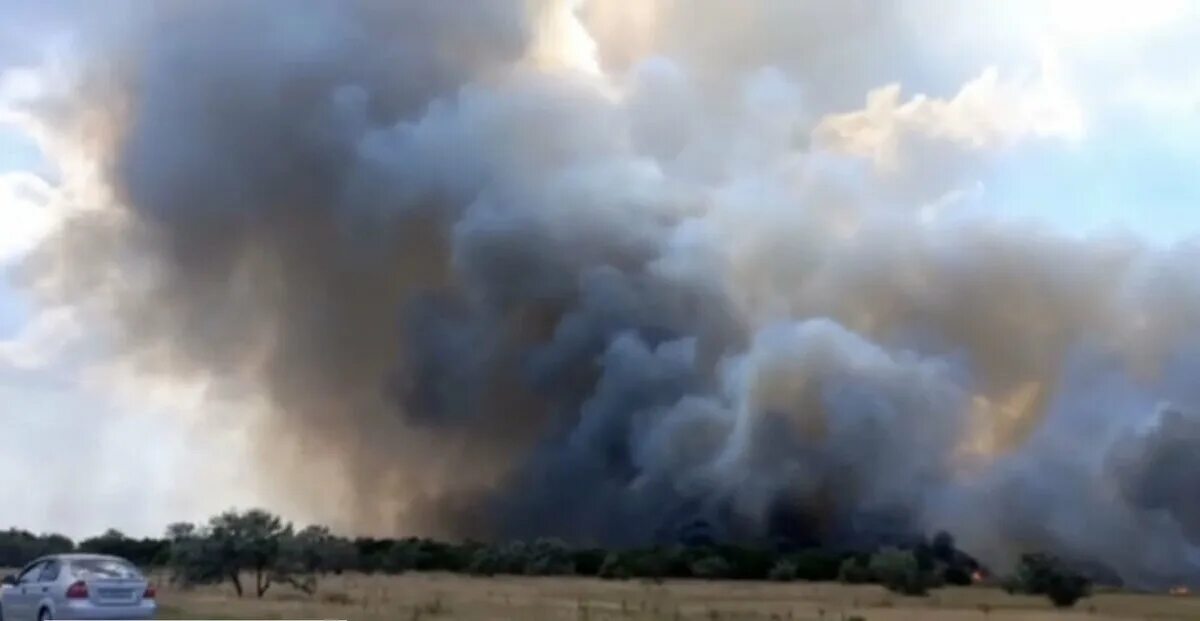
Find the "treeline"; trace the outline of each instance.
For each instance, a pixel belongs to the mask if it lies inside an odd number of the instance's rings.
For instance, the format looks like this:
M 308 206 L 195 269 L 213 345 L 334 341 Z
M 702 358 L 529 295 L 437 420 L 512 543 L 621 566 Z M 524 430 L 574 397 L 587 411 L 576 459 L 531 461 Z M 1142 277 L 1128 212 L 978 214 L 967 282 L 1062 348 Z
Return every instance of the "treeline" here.
M 0 532 L 0 567 L 20 567 L 43 555 L 71 552 L 83 552 L 121 556 L 143 567 L 165 566 L 169 562 L 170 546 L 168 540 L 148 538 L 140 539 L 130 538 L 115 530 L 110 530 L 99 536 L 76 542 L 61 534 L 36 535 L 28 531 L 12 528 Z
M 320 525 L 297 530 L 277 516 L 261 510 L 224 512 L 203 524 L 173 523 L 163 539 L 132 539 L 114 530 L 76 544 L 61 535 L 36 536 L 18 529 L 0 533 L 0 565 L 18 567 L 43 554 L 76 550 L 121 556 L 143 567 L 169 569 L 172 581 L 184 587 L 197 584 L 229 582 L 239 596 L 249 590 L 261 598 L 274 584 L 286 584 L 311 594 L 320 575 L 350 571 L 394 574 L 412 571 L 438 571 L 477 575 L 590 576 L 606 579 L 691 579 L 840 581 L 850 583 L 875 583 L 905 595 L 919 596 L 946 585 L 969 585 L 986 575 L 986 569 L 956 546 L 952 537 L 944 532 L 904 548 L 891 547 L 870 552 L 845 552 L 819 548 L 795 549 L 707 542 L 620 550 L 571 546 L 557 539 L 487 543 L 472 541 L 453 543 L 421 538 L 388 539 L 339 537 Z M 1087 595 L 1090 581 L 1054 557 L 1037 554 L 1025 556 L 1015 574 L 1003 583 L 1009 591 L 1044 595 L 1064 607 Z

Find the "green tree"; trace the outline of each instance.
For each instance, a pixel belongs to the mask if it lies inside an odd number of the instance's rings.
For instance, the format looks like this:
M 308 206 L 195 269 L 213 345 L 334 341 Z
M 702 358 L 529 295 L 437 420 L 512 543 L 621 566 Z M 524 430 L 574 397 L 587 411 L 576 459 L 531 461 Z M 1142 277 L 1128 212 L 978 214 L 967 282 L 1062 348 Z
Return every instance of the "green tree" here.
M 168 542 L 160 539 L 143 538 L 139 539 L 133 539 L 114 529 L 110 529 L 99 536 L 84 540 L 78 545 L 81 551 L 92 553 L 112 555 L 124 558 L 139 566 L 146 567 L 159 564 L 168 556 Z
M 290 559 L 301 573 L 322 574 L 332 573 L 339 574 L 353 567 L 357 553 L 353 543 L 349 540 L 332 534 L 328 527 L 315 525 L 307 527 L 296 533 L 287 550 L 294 558 Z
M 526 575 L 573 575 L 575 571 L 574 562 L 569 548 L 562 540 L 546 538 L 535 541 L 529 548 L 523 570 Z
M 918 556 L 910 551 L 888 548 L 872 556 L 869 567 L 871 573 L 886 589 L 907 595 L 919 596 L 926 595 L 931 585 L 930 574 L 922 569 Z
M 701 578 L 714 579 L 721 579 L 730 577 L 732 570 L 730 563 L 722 557 L 717 555 L 711 555 L 698 560 L 692 564 L 691 570 L 694 576 Z
M 606 556 L 597 573 L 601 578 L 623 580 L 630 578 L 631 574 L 626 558 L 621 554 L 617 552 L 610 552 Z
M 1078 600 L 1089 595 L 1091 590 L 1091 581 L 1085 576 L 1071 567 L 1060 559 L 1051 555 L 1040 553 L 1030 553 L 1022 556 L 1014 574 L 1005 581 L 1005 587 L 1008 592 L 1047 596 L 1056 607 L 1064 608 L 1073 606 Z
M 174 524 L 168 528 L 168 535 L 171 539 L 171 564 L 174 570 L 174 577 L 189 584 L 218 582 L 228 580 L 240 598 L 245 592 L 241 577 L 243 572 L 253 572 L 255 594 L 261 598 L 276 580 L 286 580 L 304 568 L 304 556 L 294 537 L 292 526 L 273 514 L 259 509 L 252 509 L 244 512 L 231 510 L 211 518 L 203 529 L 183 524 Z
M 808 581 L 832 581 L 838 579 L 840 567 L 842 560 L 839 554 L 825 550 L 813 549 L 799 552 L 792 559 L 795 564 L 798 579 Z
M 39 536 L 24 530 L 10 528 L 5 531 L 0 531 L 0 566 L 7 567 L 21 567 L 38 557 L 50 554 L 69 552 L 75 549 L 75 544 L 68 538 L 61 535 L 53 534 Z
M 797 578 L 797 566 L 795 562 L 787 559 L 777 562 L 771 569 L 768 576 L 770 580 L 783 582 L 792 581 Z
M 598 575 L 606 557 L 604 549 L 592 548 L 582 549 L 572 551 L 572 561 L 578 574 L 583 575 L 594 576 Z
M 863 584 L 875 581 L 875 577 L 868 565 L 869 561 L 869 557 L 855 555 L 845 558 L 839 567 L 838 576 L 839 581 L 851 584 Z

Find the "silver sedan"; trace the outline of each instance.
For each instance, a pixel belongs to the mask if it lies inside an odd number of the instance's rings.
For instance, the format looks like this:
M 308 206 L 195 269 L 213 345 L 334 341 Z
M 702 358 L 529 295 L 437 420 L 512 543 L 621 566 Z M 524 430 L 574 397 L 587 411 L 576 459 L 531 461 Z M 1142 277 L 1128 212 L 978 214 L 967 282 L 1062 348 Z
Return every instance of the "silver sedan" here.
M 45 621 L 53 619 L 81 619 L 94 620 L 115 619 L 130 620 L 153 619 L 157 611 L 154 588 L 133 564 L 118 557 L 88 554 L 61 554 L 39 558 L 25 567 L 17 574 L 5 577 L 0 588 L 0 618 L 4 621 Z

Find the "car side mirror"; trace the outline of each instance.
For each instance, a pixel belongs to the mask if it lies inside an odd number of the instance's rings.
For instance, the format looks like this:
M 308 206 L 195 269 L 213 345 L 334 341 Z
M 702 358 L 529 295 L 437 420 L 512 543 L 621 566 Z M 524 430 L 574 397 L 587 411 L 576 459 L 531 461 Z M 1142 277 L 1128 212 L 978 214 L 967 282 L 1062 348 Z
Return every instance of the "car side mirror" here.
M 17 583 L 17 576 L 9 574 L 3 577 L 3 579 L 0 579 L 0 584 L 8 586 L 15 586 Z

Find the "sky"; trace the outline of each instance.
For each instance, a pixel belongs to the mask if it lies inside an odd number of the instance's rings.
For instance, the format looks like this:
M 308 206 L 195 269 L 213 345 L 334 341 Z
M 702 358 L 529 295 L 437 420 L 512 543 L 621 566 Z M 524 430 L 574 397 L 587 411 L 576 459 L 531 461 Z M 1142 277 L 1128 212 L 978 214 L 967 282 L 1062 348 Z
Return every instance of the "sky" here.
M 994 35 L 964 54 L 936 53 L 899 80 L 903 102 L 921 94 L 949 99 L 991 67 L 1000 67 L 1002 85 L 1016 89 L 1033 104 L 1055 109 L 1057 124 L 1044 131 L 1055 138 L 1030 145 L 1000 145 L 990 152 L 983 174 L 961 189 L 958 199 L 968 208 L 1011 219 L 1033 221 L 1070 236 L 1124 235 L 1161 247 L 1189 241 L 1200 231 L 1200 64 L 1182 61 L 1200 54 L 1200 14 L 1187 2 L 1156 0 L 1125 2 L 1051 1 L 1051 11 L 982 16 L 982 26 Z M 199 519 L 224 507 L 271 501 L 254 477 L 235 424 L 222 433 L 196 432 L 194 414 L 220 407 L 201 402 L 185 388 L 159 395 L 144 394 L 139 386 L 102 381 L 104 344 L 71 318 L 70 309 L 40 307 L 14 270 L 61 216 L 60 165 L 35 133 L 13 116 L 0 115 L 0 359 L 0 527 L 8 525 L 81 537 L 115 527 L 138 536 L 158 534 L 169 521 Z M 23 58 L 9 63 L 0 56 L 0 111 L 19 71 L 39 71 L 39 64 Z M 1008 85 L 1009 76 L 1027 76 Z
M 0 419 L 0 527 L 15 526 L 37 532 L 59 532 L 78 539 L 115 527 L 132 535 L 157 536 L 169 522 L 200 519 L 226 507 L 255 505 L 255 498 L 236 489 L 246 478 L 235 440 L 193 433 L 178 413 L 178 404 L 161 407 L 140 396 L 130 399 L 98 386 L 81 368 L 86 354 L 58 356 L 65 344 L 53 334 L 59 326 L 71 323 L 60 314 L 40 308 L 27 290 L 15 282 L 13 272 L 24 256 L 53 225 L 52 182 L 58 176 L 54 164 L 40 149 L 35 139 L 14 125 L 0 127 Z M 233 491 L 206 497 L 196 492 L 215 481 Z

